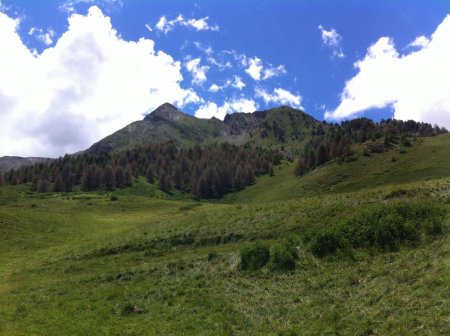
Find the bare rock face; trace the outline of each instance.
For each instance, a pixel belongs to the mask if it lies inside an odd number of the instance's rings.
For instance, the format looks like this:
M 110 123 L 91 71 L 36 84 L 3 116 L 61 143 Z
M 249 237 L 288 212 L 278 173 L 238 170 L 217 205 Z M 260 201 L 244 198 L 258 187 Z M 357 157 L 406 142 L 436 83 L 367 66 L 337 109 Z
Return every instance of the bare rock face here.
M 145 117 L 144 120 L 151 121 L 159 121 L 163 120 L 168 121 L 176 121 L 182 119 L 188 118 L 192 118 L 193 117 L 180 111 L 174 106 L 169 103 L 165 103 L 161 105 L 156 109 Z
M 265 113 L 257 112 L 252 113 L 239 113 L 227 114 L 225 117 L 224 122 L 227 126 L 227 128 L 229 135 L 235 135 L 248 134 L 252 130 L 258 128 L 265 116 Z

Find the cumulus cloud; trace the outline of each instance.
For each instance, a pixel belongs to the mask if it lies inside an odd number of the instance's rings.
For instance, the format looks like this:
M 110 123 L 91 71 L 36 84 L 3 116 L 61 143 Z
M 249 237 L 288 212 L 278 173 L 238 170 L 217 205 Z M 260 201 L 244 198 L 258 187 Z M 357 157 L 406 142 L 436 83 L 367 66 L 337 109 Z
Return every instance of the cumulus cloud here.
M 191 102 L 199 103 L 202 101 L 192 89 L 184 89 L 179 85 L 183 79 L 181 72 L 181 64 L 168 55 L 161 51 L 156 52 L 152 40 L 142 38 L 137 41 L 127 41 L 121 38 L 111 25 L 110 19 L 101 12 L 99 8 L 92 6 L 87 15 L 71 14 L 68 20 L 68 27 L 55 44 L 36 56 L 26 47 L 17 32 L 19 22 L 0 12 L 0 34 L 1 38 L 0 69 L 0 155 L 55 156 L 77 151 L 86 148 L 94 142 L 129 123 L 141 118 L 143 114 L 167 101 L 182 107 Z
M 216 84 L 212 84 L 209 89 L 209 91 L 214 93 L 227 88 L 232 87 L 239 90 L 241 90 L 247 85 L 242 81 L 241 77 L 235 75 L 233 80 L 229 79 L 221 86 L 220 86 Z
M 280 88 L 275 88 L 272 94 L 261 88 L 255 88 L 255 96 L 258 98 L 262 98 L 266 104 L 269 103 L 273 103 L 277 104 L 288 105 L 296 107 L 301 107 L 301 101 L 302 99 L 300 95 L 296 95 L 284 89 Z
M 239 60 L 243 66 L 247 66 L 245 72 L 256 81 L 262 80 L 266 80 L 273 77 L 282 75 L 286 73 L 285 67 L 282 64 L 277 67 L 273 67 L 272 65 L 264 66 L 262 60 L 257 57 L 252 58 L 248 58 L 244 55 L 238 55 L 236 60 Z
M 251 77 L 256 81 L 259 81 L 261 78 L 261 73 L 263 69 L 262 60 L 257 57 L 253 58 L 248 59 L 248 67 L 245 71 Z
M 53 42 L 53 38 L 54 38 L 56 34 L 54 30 L 51 27 L 46 30 L 39 28 L 33 27 L 29 30 L 28 35 L 35 37 L 38 40 L 45 44 L 46 46 L 50 46 Z
M 204 65 L 200 65 L 201 59 L 202 58 L 197 58 L 187 61 L 185 64 L 186 69 L 190 72 L 193 78 L 192 83 L 197 85 L 201 84 L 207 80 L 206 73 L 209 69 L 209 66 Z
M 406 120 L 410 119 L 438 124 L 450 128 L 450 97 L 449 93 L 450 83 L 450 24 L 450 14 L 443 21 L 437 28 L 427 43 L 414 43 L 419 49 L 402 55 L 397 51 L 393 41 L 387 37 L 383 37 L 370 47 L 365 57 L 354 64 L 359 72 L 347 82 L 342 93 L 339 106 L 335 110 L 324 113 L 326 119 L 339 119 L 351 117 L 368 109 L 393 107 L 395 119 Z
M 253 112 L 257 110 L 258 106 L 256 102 L 252 100 L 244 98 L 237 99 L 226 101 L 223 105 L 219 106 L 213 102 L 208 102 L 199 107 L 195 114 L 196 117 L 205 119 L 209 119 L 213 117 L 223 120 L 227 114 L 238 112 Z
M 177 26 L 182 26 L 195 29 L 197 31 L 219 31 L 219 25 L 209 25 L 207 21 L 210 20 L 208 16 L 198 19 L 186 19 L 183 15 L 179 14 L 176 18 L 172 20 L 168 20 L 166 16 L 161 16 L 154 28 L 166 34 L 172 30 Z
M 335 57 L 340 58 L 344 58 L 345 56 L 342 50 L 341 44 L 342 40 L 342 38 L 340 34 L 338 34 L 336 30 L 332 28 L 330 30 L 326 30 L 322 25 L 319 25 L 318 28 L 321 32 L 321 35 L 323 44 L 330 48 L 332 51 L 332 56 Z

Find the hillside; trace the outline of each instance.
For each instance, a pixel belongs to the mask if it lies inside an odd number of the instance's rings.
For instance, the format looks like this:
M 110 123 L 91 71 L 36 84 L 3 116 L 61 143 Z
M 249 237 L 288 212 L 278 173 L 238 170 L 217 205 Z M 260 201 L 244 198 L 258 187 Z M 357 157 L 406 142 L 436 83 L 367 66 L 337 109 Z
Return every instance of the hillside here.
M 375 203 L 403 207 L 409 211 L 445 204 L 448 211 L 450 185 L 448 178 L 400 186 L 415 191 L 404 203 L 395 198 L 383 200 L 390 192 L 389 188 L 366 189 L 358 192 L 323 195 L 261 204 L 258 199 L 248 204 L 227 204 L 159 199 L 165 195 L 156 193 L 151 196 L 134 196 L 130 189 L 121 191 L 114 202 L 109 193 L 29 194 L 25 186 L 7 186 L 0 189 L 0 334 L 9 335 L 85 335 L 117 334 L 134 335 L 268 335 L 298 335 L 337 334 L 356 335 L 385 334 L 418 335 L 424 334 L 441 335 L 448 334 L 448 302 L 449 236 L 426 237 L 420 244 L 403 244 L 391 250 L 361 248 L 320 259 L 310 252 L 309 233 L 332 227 L 341 220 L 373 210 Z M 240 269 L 240 251 L 257 238 L 275 248 L 287 236 L 294 237 L 299 256 L 294 271 L 272 271 L 267 267 L 253 272 Z
M 60 158 L 48 164 L 26 167 L 5 175 L 0 188 L 0 335 L 105 335 L 398 335 L 449 335 L 448 305 L 450 254 L 450 133 L 437 135 L 430 125 L 393 121 L 376 124 L 364 118 L 337 125 L 317 122 L 302 112 L 284 107 L 267 111 L 227 116 L 223 122 L 216 119 L 202 120 L 185 114 L 168 105 L 163 105 L 153 113 L 93 146 L 91 152 Z M 294 175 L 294 169 L 307 152 L 308 168 L 299 176 Z M 325 149 L 329 149 L 324 164 L 308 160 Z M 244 146 L 223 143 L 231 140 Z
M 252 113 L 236 113 L 227 115 L 224 121 L 215 118 L 209 119 L 200 119 L 182 112 L 170 104 L 165 103 L 149 114 L 142 121 L 137 121 L 110 135 L 91 146 L 86 152 L 94 153 L 115 151 L 126 148 L 131 148 L 137 145 L 142 145 L 172 141 L 179 145 L 191 145 L 195 143 L 222 142 L 228 142 L 236 144 L 251 144 L 265 146 L 275 146 L 279 147 L 283 144 L 298 150 L 305 141 L 311 138 L 312 129 L 321 123 L 302 111 L 285 106 L 265 111 L 259 111 Z
M 366 156 L 362 155 L 362 148 L 354 161 L 340 163 L 336 162 L 329 162 L 325 166 L 317 168 L 301 177 L 297 177 L 293 174 L 295 163 L 286 162 L 276 170 L 273 177 L 265 176 L 258 179 L 257 183 L 234 195 L 229 195 L 227 199 L 239 202 L 269 202 L 293 199 L 307 195 L 318 195 L 326 193 L 335 193 L 354 191 L 377 186 L 394 186 L 409 183 L 450 177 L 450 134 L 445 134 L 434 137 L 426 138 L 403 151 L 399 148 L 381 153 L 377 153 Z

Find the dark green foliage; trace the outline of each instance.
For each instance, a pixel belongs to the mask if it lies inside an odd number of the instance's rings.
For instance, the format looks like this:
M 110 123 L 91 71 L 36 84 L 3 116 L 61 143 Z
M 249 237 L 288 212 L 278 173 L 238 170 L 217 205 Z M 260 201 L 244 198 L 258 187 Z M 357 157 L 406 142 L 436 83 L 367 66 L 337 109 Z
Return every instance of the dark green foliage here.
M 104 174 L 103 180 L 105 187 L 106 190 L 113 190 L 115 187 L 115 174 L 114 170 L 111 165 L 107 165 L 105 169 Z
M 58 176 L 55 180 L 53 187 L 53 191 L 55 192 L 59 192 L 63 190 L 63 185 L 62 178 L 59 174 Z
M 242 270 L 248 270 L 252 271 L 260 269 L 266 265 L 269 259 L 270 255 L 270 248 L 268 244 L 260 241 L 258 241 L 244 247 L 240 252 L 241 263 L 240 264 Z
M 47 180 L 46 179 L 42 179 L 39 183 L 39 185 L 37 189 L 38 192 L 43 193 L 48 191 L 48 186 L 49 184 Z
M 324 165 L 328 160 L 328 152 L 326 148 L 322 143 L 319 147 L 317 157 L 317 165 Z
M 269 268 L 272 270 L 283 271 L 287 271 L 294 270 L 296 266 L 296 262 L 298 258 L 298 253 L 295 240 L 291 239 L 285 239 L 280 242 L 272 246 L 270 253 Z
M 203 146 L 195 145 L 191 148 L 180 148 L 171 143 L 150 145 L 146 147 L 139 147 L 113 154 L 105 153 L 74 156 L 65 156 L 49 163 L 31 166 L 8 172 L 7 177 L 9 184 L 32 182 L 31 191 L 37 190 L 42 179 L 46 179 L 48 184 L 57 185 L 55 191 L 72 191 L 75 185 L 80 184 L 83 191 L 91 191 L 101 189 L 111 191 L 117 188 L 131 187 L 134 178 L 145 176 L 148 182 L 152 183 L 157 179 L 159 188 L 163 191 L 168 192 L 173 188 L 185 192 L 190 192 L 195 198 L 220 198 L 226 193 L 233 190 L 239 190 L 255 182 L 256 176 L 268 173 L 273 160 L 278 162 L 279 158 L 274 151 L 257 148 L 252 149 L 244 147 L 240 147 L 225 143 Z
M 110 198 L 111 201 L 118 201 L 118 197 L 116 195 L 112 195 Z
M 380 250 L 389 251 L 396 250 L 402 245 L 416 245 L 420 243 L 423 235 L 438 235 L 443 233 L 444 229 L 444 225 L 445 211 L 441 208 L 434 205 L 418 203 L 402 203 L 404 202 L 387 205 L 375 205 L 367 209 L 357 211 L 351 216 L 332 227 L 315 232 L 310 247 L 313 254 L 319 257 L 322 257 L 335 252 L 340 249 L 355 248 L 375 248 Z

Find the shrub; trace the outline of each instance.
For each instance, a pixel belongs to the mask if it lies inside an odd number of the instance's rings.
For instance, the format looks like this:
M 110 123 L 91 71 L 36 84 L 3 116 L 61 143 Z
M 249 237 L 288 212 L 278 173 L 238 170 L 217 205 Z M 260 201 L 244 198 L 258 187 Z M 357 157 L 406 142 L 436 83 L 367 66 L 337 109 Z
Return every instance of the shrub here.
M 286 271 L 295 269 L 297 258 L 298 260 L 298 255 L 295 241 L 292 239 L 286 239 L 272 247 L 271 252 L 269 264 L 269 268 L 273 270 Z
M 420 243 L 423 235 L 434 236 L 444 233 L 444 220 L 446 213 L 444 209 L 433 204 L 423 203 L 398 202 L 398 203 L 387 205 L 377 205 L 358 211 L 351 216 L 345 219 L 333 227 L 317 232 L 311 240 L 310 247 L 312 253 L 320 258 L 344 248 L 376 248 L 382 250 L 396 250 L 402 245 L 416 245 Z
M 110 198 L 111 201 L 117 201 L 118 199 L 119 198 L 115 195 L 112 195 Z
M 319 257 L 323 257 L 329 254 L 336 252 L 342 245 L 341 241 L 334 232 L 328 231 L 324 231 L 317 234 L 312 240 L 311 247 L 310 246 L 311 251 L 315 256 Z
M 240 251 L 241 263 L 241 269 L 246 270 L 256 270 L 260 269 L 265 266 L 269 259 L 270 255 L 270 249 L 268 244 L 260 241 L 256 242 L 246 246 Z

